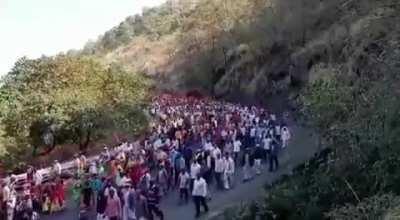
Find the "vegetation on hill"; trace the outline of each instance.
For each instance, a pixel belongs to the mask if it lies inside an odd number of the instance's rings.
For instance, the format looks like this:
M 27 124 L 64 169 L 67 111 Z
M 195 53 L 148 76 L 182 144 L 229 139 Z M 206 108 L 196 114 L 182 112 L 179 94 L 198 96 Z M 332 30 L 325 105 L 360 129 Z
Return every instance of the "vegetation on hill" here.
M 44 57 L 34 60 L 23 58 L 17 61 L 12 69 L 1 81 L 0 94 L 2 143 L 6 151 L 2 155 L 2 163 L 7 167 L 13 167 L 20 161 L 28 161 L 32 158 L 39 155 L 45 155 L 53 150 L 58 146 L 62 146 L 66 144 L 78 144 L 80 150 L 85 151 L 91 142 L 103 138 L 113 132 L 135 133 L 145 125 L 145 118 L 141 109 L 146 100 L 146 90 L 148 86 L 148 80 L 139 75 L 128 72 L 116 64 L 105 66 L 94 59 L 89 57 L 75 57 L 60 55 L 55 57 Z
M 399 140 L 400 124 L 400 78 L 400 3 L 395 0 L 215 0 L 171 0 L 159 7 L 145 10 L 141 16 L 130 17 L 95 41 L 90 42 L 78 53 L 34 60 L 20 59 L 13 69 L 1 82 L 0 99 L 2 143 L 6 146 L 6 156 L 28 158 L 34 152 L 39 154 L 65 143 L 76 143 L 83 149 L 87 147 L 87 141 L 98 139 L 111 131 L 133 131 L 144 123 L 141 111 L 136 108 L 145 101 L 149 83 L 143 76 L 131 73 L 145 73 L 155 78 L 159 89 L 173 89 L 182 90 L 195 88 L 220 98 L 264 102 L 270 97 L 278 95 L 295 106 L 307 123 L 319 131 L 328 150 L 295 169 L 293 174 L 268 187 L 261 201 L 230 210 L 227 219 L 330 219 L 363 219 L 396 218 L 400 205 L 400 160 Z

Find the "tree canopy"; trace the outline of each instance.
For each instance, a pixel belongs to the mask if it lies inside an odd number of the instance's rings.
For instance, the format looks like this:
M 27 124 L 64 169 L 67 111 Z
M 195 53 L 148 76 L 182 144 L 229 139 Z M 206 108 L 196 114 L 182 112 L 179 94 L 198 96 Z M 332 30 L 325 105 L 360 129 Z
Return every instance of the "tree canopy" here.
M 54 57 L 42 57 L 38 59 L 32 59 L 22 58 L 17 61 L 11 71 L 2 79 L 0 92 L 1 121 L 5 137 L 13 140 L 13 147 L 25 156 L 32 154 L 44 154 L 52 150 L 55 146 L 67 143 L 79 144 L 81 150 L 85 150 L 91 140 L 104 136 L 110 131 L 136 132 L 144 123 L 145 118 L 140 108 L 146 102 L 146 89 L 149 84 L 148 80 L 142 76 L 128 72 L 116 63 L 105 67 L 98 61 L 89 57 L 75 57 L 61 55 Z

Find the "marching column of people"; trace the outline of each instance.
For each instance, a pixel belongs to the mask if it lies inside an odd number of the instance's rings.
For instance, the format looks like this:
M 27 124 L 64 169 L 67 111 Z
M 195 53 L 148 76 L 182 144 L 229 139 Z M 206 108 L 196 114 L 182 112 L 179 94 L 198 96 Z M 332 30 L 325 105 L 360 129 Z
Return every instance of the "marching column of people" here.
M 27 193 L 27 202 L 18 195 L 13 178 L 3 183 L 2 196 L 2 207 L 6 209 L 7 220 L 14 220 L 18 202 L 22 201 L 27 207 L 26 219 L 33 219 L 34 213 L 51 213 L 65 208 L 66 184 L 70 185 L 72 197 L 78 207 L 80 219 L 90 219 L 91 213 L 97 212 L 97 219 L 149 220 L 156 219 L 165 219 L 159 203 L 173 191 L 177 191 L 179 195 L 179 204 L 187 204 L 191 197 L 195 207 L 196 217 L 200 216 L 201 206 L 207 212 L 209 208 L 207 203 L 211 196 L 211 185 L 215 185 L 217 191 L 233 190 L 239 178 L 237 172 L 238 168 L 242 169 L 241 179 L 246 182 L 261 174 L 267 166 L 272 173 L 279 168 L 279 157 L 281 149 L 287 147 L 291 137 L 288 127 L 263 108 L 251 107 L 205 99 L 192 98 L 169 95 L 162 95 L 154 99 L 149 111 L 153 119 L 150 124 L 150 131 L 146 134 L 144 139 L 133 143 L 124 143 L 112 150 L 105 147 L 100 156 L 90 160 L 82 154 L 75 156 L 74 164 L 75 170 L 69 175 L 58 161 L 54 163 L 51 174 L 47 176 L 31 167 L 24 189 Z M 72 181 L 67 177 L 74 176 Z

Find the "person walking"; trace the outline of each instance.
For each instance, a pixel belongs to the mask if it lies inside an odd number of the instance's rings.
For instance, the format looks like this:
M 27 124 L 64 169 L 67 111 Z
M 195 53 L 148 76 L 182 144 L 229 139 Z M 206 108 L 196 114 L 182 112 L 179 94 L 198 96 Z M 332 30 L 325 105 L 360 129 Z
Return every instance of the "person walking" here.
M 164 215 L 162 211 L 160 210 L 159 205 L 160 200 L 159 191 L 158 187 L 153 183 L 151 186 L 147 196 L 147 200 L 149 215 L 149 219 L 152 220 L 154 219 L 153 213 L 154 214 L 161 220 L 165 219 L 164 218 Z
M 189 180 L 189 176 L 188 172 L 184 169 L 180 172 L 178 179 L 179 183 L 179 194 L 180 202 L 181 204 L 184 200 L 186 204 L 188 201 L 189 191 L 188 193 L 190 181 Z
M 282 144 L 282 148 L 286 148 L 288 145 L 289 141 L 291 137 L 291 135 L 288 128 L 285 126 L 283 126 L 282 129 L 281 134 Z
M 90 209 L 94 204 L 94 194 L 90 184 L 89 180 L 86 180 L 84 183 L 82 190 L 82 194 L 80 198 L 81 198 L 81 207 L 85 209 Z
M 206 199 L 207 193 L 207 184 L 205 180 L 198 174 L 194 182 L 194 184 L 192 194 L 195 206 L 196 213 L 195 216 L 197 219 L 200 215 L 200 206 L 204 206 L 203 207 L 205 211 L 206 212 L 210 211 L 209 210 Z
M 105 196 L 104 189 L 103 189 L 98 193 L 97 197 L 96 204 L 97 220 L 102 220 L 106 218 L 105 213 L 106 208 L 107 206 L 107 202 L 108 196 Z
M 239 152 L 240 154 L 242 144 L 240 140 L 238 139 L 236 139 L 233 143 L 233 144 L 234 160 L 237 165 L 238 162 L 239 156 Z
M 223 182 L 224 166 L 224 162 L 220 154 L 217 154 L 216 157 L 215 166 L 214 173 L 215 171 L 215 176 L 217 187 L 217 189 L 221 190 L 224 189 Z
M 257 145 L 254 152 L 254 168 L 256 175 L 260 175 L 261 173 L 261 161 L 263 157 L 264 153 L 263 147 L 262 149 L 260 145 Z
M 206 181 L 208 185 L 210 185 L 212 181 L 213 168 L 213 161 L 216 162 L 215 161 L 212 157 L 209 151 L 205 151 L 204 154 L 204 165 L 205 171 L 203 177 Z M 215 162 L 214 164 L 215 166 Z
M 105 214 L 109 219 L 110 220 L 118 220 L 121 218 L 122 214 L 121 202 L 119 198 L 114 189 L 110 189 L 109 194 L 107 201 L 107 205 L 106 207 Z
M 131 184 L 127 184 L 124 186 L 123 199 L 123 210 L 122 208 L 123 213 L 122 220 L 136 220 L 135 205 L 136 201 L 136 194 L 135 190 Z
M 184 158 L 182 154 L 180 153 L 178 153 L 177 157 L 176 155 L 175 164 L 175 186 L 177 186 L 179 185 L 179 181 L 178 178 L 181 172 L 181 170 L 182 170 L 186 169 L 186 165 L 185 165 L 186 163 Z
M 226 178 L 225 185 L 225 189 L 230 189 L 233 187 L 234 183 L 235 164 L 234 160 L 230 154 L 226 154 L 225 159 L 225 174 Z
M 200 174 L 201 167 L 199 163 L 195 160 L 194 160 L 191 165 L 190 168 L 190 179 L 191 177 L 190 183 L 190 187 L 191 191 L 193 189 L 193 185 L 194 181 L 195 180 L 197 175 Z
M 56 177 L 60 177 L 62 173 L 62 168 L 61 164 L 57 161 L 59 160 L 55 160 L 52 168 L 53 174 Z
M 270 159 L 271 148 L 271 144 L 272 140 L 269 132 L 268 130 L 266 135 L 265 133 L 265 135 L 262 142 L 263 144 L 263 148 L 265 153 L 264 157 L 266 162 Z
M 145 195 L 144 191 L 138 190 L 137 193 L 138 194 L 137 199 L 137 203 L 135 207 L 136 212 L 136 216 L 138 220 L 147 220 L 149 215 L 147 199 Z
M 250 149 L 248 148 L 246 148 L 242 159 L 243 175 L 243 182 L 247 182 L 248 181 L 252 178 L 251 171 L 251 160 Z
M 168 174 L 164 164 L 161 164 L 159 167 L 159 169 L 156 177 L 156 181 L 158 185 L 160 188 L 162 195 L 166 195 L 168 191 Z
M 269 171 L 272 172 L 277 170 L 279 166 L 278 156 L 279 150 L 279 144 L 277 140 L 275 138 L 272 142 L 271 147 L 271 151 L 269 163 L 270 165 Z

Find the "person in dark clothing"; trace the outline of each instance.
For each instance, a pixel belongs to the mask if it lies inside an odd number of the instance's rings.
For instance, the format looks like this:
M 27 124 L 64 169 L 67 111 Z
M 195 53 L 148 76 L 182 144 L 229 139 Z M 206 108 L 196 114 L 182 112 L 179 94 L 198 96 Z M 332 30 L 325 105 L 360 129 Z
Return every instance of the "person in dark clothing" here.
M 185 160 L 186 168 L 188 171 L 190 168 L 190 161 L 191 161 L 193 156 L 193 152 L 192 149 L 189 148 L 191 147 L 185 146 L 183 150 L 183 156 Z
M 79 219 L 82 220 L 88 220 L 89 218 L 89 212 L 93 204 L 94 204 L 93 199 L 94 199 L 93 194 L 92 187 L 91 189 L 89 181 L 85 181 L 81 193 L 81 209 L 79 215 Z
M 97 201 L 96 205 L 97 203 L 96 210 L 98 215 L 102 215 L 102 216 L 104 215 L 107 204 L 107 198 L 104 194 L 104 190 L 100 191 L 100 192 L 97 197 Z
M 148 193 L 147 198 L 148 207 L 149 215 L 149 219 L 152 220 L 154 219 L 153 213 L 161 220 L 165 219 L 164 218 L 164 215 L 162 211 L 160 210 L 159 205 L 160 199 L 158 190 L 156 185 L 152 184 L 152 185 Z
M 82 197 L 81 195 L 82 201 L 81 205 L 82 204 L 84 208 L 89 209 L 90 209 L 93 203 L 93 196 L 92 187 L 91 189 L 89 181 L 86 181 L 83 187 L 82 192 Z
M 258 144 L 254 151 L 253 155 L 254 161 L 254 168 L 257 175 L 260 175 L 261 173 L 261 161 L 264 156 L 264 149 L 259 145 Z
M 269 164 L 269 168 L 270 172 L 276 171 L 278 169 L 279 165 L 278 157 L 279 149 L 279 144 L 277 140 L 275 139 L 274 139 L 271 144 L 271 150 Z
M 209 151 L 205 151 L 204 156 L 204 163 L 202 167 L 202 172 L 201 172 L 203 177 L 209 186 L 212 182 L 212 172 L 215 166 L 215 161 L 213 157 L 211 156 Z
M 243 143 L 244 147 L 248 148 L 252 147 L 252 140 L 250 136 L 249 132 L 246 132 L 246 133 L 243 138 Z

